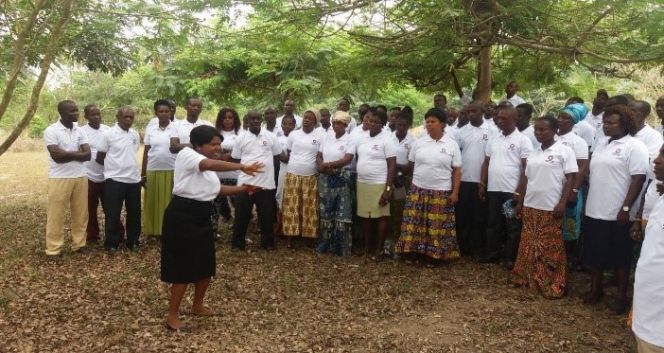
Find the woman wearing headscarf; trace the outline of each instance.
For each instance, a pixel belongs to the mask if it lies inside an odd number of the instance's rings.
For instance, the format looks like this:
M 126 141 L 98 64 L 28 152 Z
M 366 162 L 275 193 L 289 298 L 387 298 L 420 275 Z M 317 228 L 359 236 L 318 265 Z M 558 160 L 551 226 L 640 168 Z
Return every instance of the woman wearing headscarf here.
M 573 255 L 573 248 L 574 244 L 579 238 L 584 205 L 584 196 L 587 191 L 584 185 L 584 181 L 588 171 L 589 147 L 585 140 L 574 132 L 574 126 L 584 119 L 588 111 L 587 107 L 579 102 L 565 107 L 558 113 L 558 135 L 557 140 L 574 151 L 578 169 L 573 185 L 572 192 L 567 201 L 567 205 L 563 219 L 563 236 L 568 245 L 568 257 Z
M 564 243 L 561 232 L 560 222 L 573 186 L 578 168 L 574 152 L 561 142 L 554 139 L 558 128 L 558 121 L 552 117 L 538 118 L 534 126 L 534 133 L 539 146 L 528 156 L 525 170 L 526 186 L 525 197 L 520 197 L 516 207 L 517 217 L 522 217 L 523 225 L 517 258 L 512 272 L 514 284 L 524 286 L 534 291 L 540 291 L 545 298 L 561 298 L 566 292 L 566 257 Z
M 320 132 L 315 130 L 315 126 L 319 118 L 318 110 L 309 109 L 303 114 L 302 129 L 294 131 L 288 136 L 287 147 L 287 155 L 288 170 L 284 182 L 282 212 L 282 221 L 283 233 L 287 241 L 287 247 L 291 247 L 291 237 L 317 238 L 319 220 L 318 189 L 318 174 L 316 162 L 322 136 Z
M 337 111 L 332 118 L 332 127 L 333 133 L 328 133 L 323 137 L 317 157 L 317 164 L 319 173 L 318 182 L 320 217 L 320 242 L 318 248 L 319 252 L 327 252 L 340 256 L 345 256 L 351 254 L 352 240 L 351 226 L 352 222 L 352 209 L 350 184 L 351 180 L 350 164 L 353 158 L 354 151 L 351 139 L 346 129 L 351 120 L 351 116 L 347 112 Z
M 633 136 L 636 132 L 637 127 L 633 116 L 634 112 L 625 105 L 613 105 L 606 109 L 603 119 L 603 132 L 607 136 L 607 140 L 597 144 L 590 163 L 589 191 L 586 208 L 585 229 L 585 240 L 583 250 L 583 262 L 591 271 L 591 289 L 583 297 L 585 303 L 593 304 L 599 301 L 603 295 L 603 270 L 611 268 L 616 269 L 618 284 L 617 298 L 610 306 L 615 313 L 624 313 L 628 307 L 627 291 L 629 280 L 629 270 L 631 265 L 633 252 L 633 241 L 629 233 L 629 211 L 639 195 L 649 167 L 648 151 L 645 145 Z
M 214 212 L 213 200 L 220 194 L 227 195 L 255 191 L 254 186 L 222 186 L 215 172 L 238 170 L 253 176 L 262 169 L 263 165 L 258 162 L 247 165 L 216 160 L 221 152 L 221 134 L 213 127 L 205 125 L 194 127 L 188 137 L 191 147 L 186 146 L 178 153 L 174 166 L 174 178 L 173 197 L 164 214 L 163 233 L 161 245 L 161 280 L 171 284 L 171 291 L 168 312 L 165 324 L 170 330 L 180 330 L 185 326 L 179 319 L 179 308 L 188 285 L 193 283 L 195 288 L 191 314 L 202 316 L 211 316 L 214 312 L 202 303 L 212 277 L 216 274 L 216 264 L 212 218 Z

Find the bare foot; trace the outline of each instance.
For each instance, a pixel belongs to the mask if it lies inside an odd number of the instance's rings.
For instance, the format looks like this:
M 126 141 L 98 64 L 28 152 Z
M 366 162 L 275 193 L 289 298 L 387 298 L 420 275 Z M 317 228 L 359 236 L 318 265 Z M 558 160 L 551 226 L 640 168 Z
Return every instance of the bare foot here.
M 206 306 L 201 306 L 199 307 L 192 307 L 191 312 L 193 315 L 198 316 L 212 316 L 216 315 L 216 313 Z
M 167 317 L 165 324 L 166 326 L 169 330 L 178 331 L 184 329 L 186 326 L 177 318 L 171 318 Z

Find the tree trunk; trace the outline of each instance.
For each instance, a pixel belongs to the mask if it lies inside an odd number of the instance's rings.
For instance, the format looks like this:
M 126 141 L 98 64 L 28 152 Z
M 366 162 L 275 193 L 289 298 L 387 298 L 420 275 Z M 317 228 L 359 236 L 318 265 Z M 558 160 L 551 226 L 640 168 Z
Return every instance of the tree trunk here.
M 476 94 L 475 98 L 484 102 L 488 102 L 491 98 L 492 86 L 491 61 L 491 51 L 492 47 L 490 45 L 482 48 L 480 51 L 478 58 L 478 80 L 476 90 Z
M 15 89 L 17 80 L 24 65 L 25 61 L 25 50 L 24 48 L 29 35 L 33 30 L 38 15 L 44 8 L 46 4 L 46 0 L 41 0 L 34 4 L 34 7 L 27 20 L 23 26 L 16 26 L 16 28 L 23 28 L 18 32 L 14 47 L 15 53 L 14 59 L 5 87 L 0 105 L 0 119 L 1 121 L 8 107 Z
M 60 41 L 67 23 L 71 18 L 72 7 L 75 0 L 66 0 L 63 5 L 61 17 L 52 29 L 50 39 L 45 52 L 44 57 L 40 65 L 40 73 L 32 91 L 30 99 L 24 115 L 19 124 L 15 127 L 11 133 L 0 146 L 0 156 L 5 153 L 28 125 L 32 119 L 38 106 L 40 94 L 53 61 L 54 61 L 56 52 L 60 49 Z

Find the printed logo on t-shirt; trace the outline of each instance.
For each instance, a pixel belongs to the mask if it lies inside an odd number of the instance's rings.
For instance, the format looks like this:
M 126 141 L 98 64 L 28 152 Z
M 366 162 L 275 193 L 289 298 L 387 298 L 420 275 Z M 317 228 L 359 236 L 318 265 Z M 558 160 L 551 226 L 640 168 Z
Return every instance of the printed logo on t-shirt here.
M 488 134 L 483 134 L 481 138 L 481 141 L 488 141 Z
M 515 144 L 510 144 L 508 148 L 510 150 L 515 150 L 516 146 Z
M 621 154 L 621 149 L 619 148 L 617 148 L 613 153 L 614 156 L 620 156 Z
M 548 155 L 545 160 L 548 163 L 553 163 L 554 159 L 554 156 L 552 155 Z
M 315 139 L 312 141 L 312 145 L 318 145 L 316 146 L 320 145 L 320 141 L 319 141 Z
M 263 146 L 267 146 L 268 142 L 264 140 L 263 139 L 262 144 Z
M 371 149 L 376 151 L 380 150 L 379 146 L 377 145 L 379 144 L 374 144 Z
M 345 151 L 345 147 L 344 145 L 340 145 L 338 148 L 339 151 Z

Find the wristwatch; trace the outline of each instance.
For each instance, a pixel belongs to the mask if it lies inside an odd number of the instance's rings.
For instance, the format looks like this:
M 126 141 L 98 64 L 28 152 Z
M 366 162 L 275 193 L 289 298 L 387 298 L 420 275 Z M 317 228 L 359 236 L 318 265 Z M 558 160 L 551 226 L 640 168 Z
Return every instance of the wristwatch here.
M 388 185 L 388 187 L 387 185 L 385 191 L 390 192 L 391 190 L 391 186 Z
M 573 194 L 574 193 L 578 193 L 579 191 L 579 189 L 572 189 Z
M 628 212 L 630 211 L 630 207 L 628 206 L 623 206 L 622 209 L 622 211 Z

